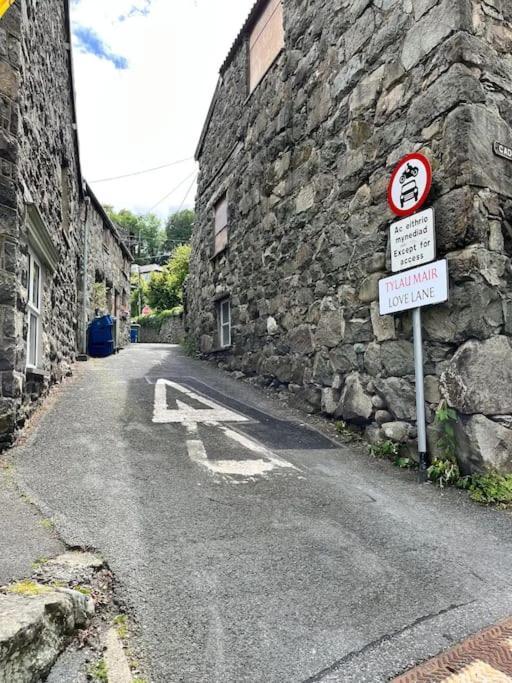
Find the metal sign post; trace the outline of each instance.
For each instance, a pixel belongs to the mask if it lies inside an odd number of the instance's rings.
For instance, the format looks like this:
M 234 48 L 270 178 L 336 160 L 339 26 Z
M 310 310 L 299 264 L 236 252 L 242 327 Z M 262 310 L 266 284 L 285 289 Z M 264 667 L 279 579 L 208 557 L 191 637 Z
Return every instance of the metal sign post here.
M 416 403 L 419 459 L 420 467 L 420 481 L 425 481 L 427 476 L 428 460 L 426 432 L 426 418 L 424 388 L 424 364 L 421 311 L 422 307 L 446 302 L 448 298 L 448 260 L 444 259 L 393 275 L 384 279 L 379 282 L 379 306 L 381 315 L 392 314 L 412 309 L 414 341 L 414 354 L 416 385 Z
M 416 403 L 418 442 L 419 464 L 419 475 L 420 481 L 427 481 L 427 476 L 428 463 L 427 446 L 426 423 L 425 401 L 424 388 L 424 365 L 423 350 L 422 327 L 421 308 L 415 308 L 412 313 L 413 323 L 414 350 L 416 388 Z
M 410 154 L 400 160 L 394 170 L 388 188 L 388 203 L 393 213 L 403 219 L 390 225 L 390 246 L 392 271 L 398 275 L 382 279 L 379 284 L 379 302 L 381 315 L 391 314 L 412 309 L 414 352 L 417 428 L 420 483 L 427 480 L 428 464 L 424 377 L 424 362 L 421 307 L 444 302 L 448 299 L 448 269 L 446 260 L 434 262 L 436 252 L 435 221 L 433 208 L 418 212 L 428 198 L 432 183 L 432 170 L 430 162 L 423 154 Z

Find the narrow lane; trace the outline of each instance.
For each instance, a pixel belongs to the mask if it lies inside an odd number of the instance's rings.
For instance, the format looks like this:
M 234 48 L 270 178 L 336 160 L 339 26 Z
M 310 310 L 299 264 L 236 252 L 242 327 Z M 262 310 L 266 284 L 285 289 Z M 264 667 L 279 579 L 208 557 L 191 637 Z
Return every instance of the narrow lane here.
M 88 363 L 16 455 L 16 471 L 20 482 L 54 520 L 67 543 L 95 547 L 107 558 L 119 582 L 119 594 L 141 626 L 142 644 L 155 683 L 187 682 L 252 683 L 323 681 L 382 682 L 479 629 L 512 614 L 511 574 L 512 522 L 509 514 L 479 508 L 457 491 L 442 493 L 417 485 L 412 474 L 398 472 L 355 451 L 338 446 L 274 400 L 266 399 L 259 391 L 206 364 L 187 358 L 178 347 L 138 346 L 110 359 Z

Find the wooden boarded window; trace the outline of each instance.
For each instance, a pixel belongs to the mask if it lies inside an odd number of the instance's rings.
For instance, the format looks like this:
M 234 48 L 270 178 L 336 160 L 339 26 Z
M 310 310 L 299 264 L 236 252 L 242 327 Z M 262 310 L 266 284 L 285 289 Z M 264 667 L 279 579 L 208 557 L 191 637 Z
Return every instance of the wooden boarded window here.
M 215 204 L 215 223 L 214 246 L 214 255 L 218 254 L 226 248 L 228 241 L 228 209 L 227 196 L 225 195 Z
M 284 46 L 284 36 L 283 7 L 282 0 L 270 0 L 252 30 L 249 37 L 250 87 L 251 93 L 263 78 L 281 50 Z

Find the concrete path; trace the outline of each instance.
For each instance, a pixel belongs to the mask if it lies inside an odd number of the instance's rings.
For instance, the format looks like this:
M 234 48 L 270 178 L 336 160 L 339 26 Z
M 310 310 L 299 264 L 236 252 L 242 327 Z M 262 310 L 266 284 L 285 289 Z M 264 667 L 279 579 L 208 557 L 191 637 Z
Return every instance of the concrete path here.
M 153 682 L 159 683 L 188 682 L 249 683 L 303 683 L 315 681 L 383 682 L 474 632 L 512 614 L 512 515 L 480 508 L 459 491 L 439 492 L 429 485 L 417 486 L 414 475 L 375 461 L 352 447 L 339 447 L 273 399 L 206 364 L 187 358 L 178 347 L 137 346 L 109 359 L 89 362 L 76 381 L 68 386 L 23 447 L 14 452 L 15 472 L 22 487 L 51 515 L 67 543 L 95 548 L 107 559 L 119 583 L 118 592 L 141 626 L 142 643 Z
M 63 552 L 64 547 L 53 532 L 49 521 L 41 517 L 28 501 L 24 500 L 20 492 L 16 487 L 14 481 L 14 472 L 9 463 L 10 454 L 3 453 L 0 457 L 0 463 L 5 463 L 0 468 L 0 586 L 30 576 L 33 572 L 33 563 L 43 558 L 50 558 Z

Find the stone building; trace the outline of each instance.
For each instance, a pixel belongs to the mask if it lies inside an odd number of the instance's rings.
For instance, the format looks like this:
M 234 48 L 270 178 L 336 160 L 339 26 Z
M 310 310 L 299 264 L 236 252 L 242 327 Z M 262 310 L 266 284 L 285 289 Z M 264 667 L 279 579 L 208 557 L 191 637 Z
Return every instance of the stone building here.
M 89 291 L 84 298 L 84 256 L 87 201 L 80 166 L 74 98 L 69 10 L 68 0 L 17 0 L 0 21 L 0 379 L 0 448 L 11 443 L 16 427 L 22 424 L 49 386 L 71 372 L 71 366 L 83 342 Z
M 119 233 L 90 187 L 86 184 L 86 195 L 89 200 L 86 204 L 84 218 L 84 258 L 87 265 L 87 281 L 85 285 L 86 297 L 82 318 L 89 321 L 95 316 L 97 309 L 116 318 L 115 333 L 115 345 L 117 349 L 127 346 L 130 342 L 130 296 L 131 292 L 130 279 L 132 256 Z M 87 350 L 83 339 L 81 346 L 81 351 Z M 101 293 L 99 301 L 97 295 L 98 287 Z
M 411 313 L 380 318 L 378 308 L 378 281 L 390 272 L 389 225 L 393 217 L 386 203 L 386 188 L 394 165 L 404 154 L 421 151 L 432 160 L 435 181 L 427 204 L 436 210 L 438 257 L 449 258 L 450 303 L 425 309 L 426 396 L 431 450 L 435 451 L 434 412 L 443 397 L 459 412 L 458 450 L 465 470 L 493 467 L 512 472 L 512 162 L 494 154 L 495 140 L 512 146 L 512 4 L 504 0 L 262 0 L 258 1 L 225 60 L 197 151 L 200 170 L 190 283 L 188 287 L 188 334 L 206 356 L 290 392 L 303 406 L 363 426 L 371 439 L 415 440 L 415 404 Z

